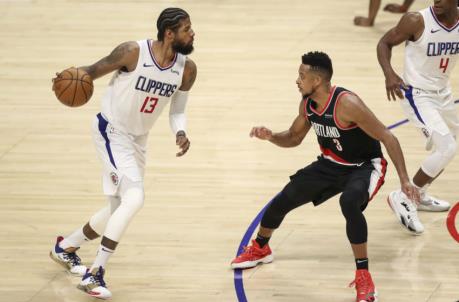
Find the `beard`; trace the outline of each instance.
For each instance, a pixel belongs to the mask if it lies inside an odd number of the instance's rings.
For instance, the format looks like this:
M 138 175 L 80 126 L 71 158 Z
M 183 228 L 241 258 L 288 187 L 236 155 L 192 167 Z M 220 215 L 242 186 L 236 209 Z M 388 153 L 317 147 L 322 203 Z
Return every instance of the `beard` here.
M 177 41 L 172 44 L 172 48 L 174 51 L 184 55 L 187 55 L 193 52 L 194 48 L 192 42 L 189 44 L 185 44 Z

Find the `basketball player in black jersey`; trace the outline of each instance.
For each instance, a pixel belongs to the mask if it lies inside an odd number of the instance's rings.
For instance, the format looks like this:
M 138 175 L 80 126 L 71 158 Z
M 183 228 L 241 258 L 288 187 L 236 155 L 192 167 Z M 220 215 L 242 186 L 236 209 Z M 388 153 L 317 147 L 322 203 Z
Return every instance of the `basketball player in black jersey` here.
M 354 281 L 357 292 L 357 301 L 377 301 L 377 294 L 368 268 L 367 245 L 367 224 L 362 212 L 384 182 L 384 177 L 387 163 L 382 156 L 380 141 L 384 144 L 389 155 L 397 170 L 403 192 L 415 200 L 419 200 L 419 192 L 411 184 L 407 174 L 403 154 L 397 139 L 375 116 L 357 95 L 343 88 L 334 86 L 330 82 L 333 71 L 330 58 L 323 52 L 309 52 L 303 56 L 299 71 L 299 76 L 296 82 L 303 97 L 299 107 L 299 113 L 288 130 L 276 133 L 265 127 L 253 127 L 249 136 L 269 141 L 281 147 L 294 147 L 300 144 L 311 128 L 315 131 L 322 153 L 317 160 L 290 177 L 290 181 L 272 201 L 263 216 L 257 237 L 231 264 L 233 269 L 254 267 L 259 263 L 270 263 L 273 258 L 268 242 L 274 230 L 278 228 L 286 215 L 293 209 L 310 202 L 316 206 L 337 194 L 342 193 L 340 197 L 340 206 L 346 221 L 346 232 L 354 254 L 357 268 Z

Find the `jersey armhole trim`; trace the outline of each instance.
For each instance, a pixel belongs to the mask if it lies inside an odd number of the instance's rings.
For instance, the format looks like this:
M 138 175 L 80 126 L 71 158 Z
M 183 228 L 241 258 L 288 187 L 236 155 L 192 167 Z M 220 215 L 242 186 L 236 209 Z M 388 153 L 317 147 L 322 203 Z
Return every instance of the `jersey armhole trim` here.
M 424 28 L 422 33 L 418 39 L 414 41 L 407 40 L 407 44 L 405 45 L 411 44 L 409 43 L 417 45 L 420 44 L 425 37 L 426 35 L 426 29 L 427 31 L 426 25 L 428 12 L 425 10 L 423 10 L 419 12 L 423 18 Z
M 338 128 L 342 130 L 350 130 L 358 127 L 355 123 L 351 123 L 351 125 L 347 127 L 341 125 L 338 120 L 336 113 L 337 113 L 336 111 L 341 97 L 347 94 L 353 94 L 352 92 L 348 91 L 343 91 L 339 93 L 336 99 L 333 114 L 334 121 Z
M 139 68 L 139 66 L 141 61 L 142 49 L 141 41 L 135 41 L 137 44 L 139 48 L 139 52 L 137 60 L 135 69 L 130 71 L 122 71 L 120 68 L 117 72 L 117 76 L 121 78 L 127 78 L 136 72 Z

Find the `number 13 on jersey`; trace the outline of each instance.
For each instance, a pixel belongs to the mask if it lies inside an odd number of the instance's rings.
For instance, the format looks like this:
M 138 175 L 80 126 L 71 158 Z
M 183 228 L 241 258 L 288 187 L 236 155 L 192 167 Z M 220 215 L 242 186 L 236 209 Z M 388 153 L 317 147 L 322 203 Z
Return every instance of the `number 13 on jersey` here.
M 152 113 L 154 110 L 158 102 L 158 98 L 152 97 L 147 96 L 145 99 L 143 104 L 140 110 L 140 112 L 147 113 Z

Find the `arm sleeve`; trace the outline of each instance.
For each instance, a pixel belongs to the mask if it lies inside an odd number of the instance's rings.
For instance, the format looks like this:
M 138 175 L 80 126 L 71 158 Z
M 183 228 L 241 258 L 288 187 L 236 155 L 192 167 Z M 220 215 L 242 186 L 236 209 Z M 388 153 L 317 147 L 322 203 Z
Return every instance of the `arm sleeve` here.
M 188 91 L 177 90 L 175 94 L 173 95 L 170 106 L 169 120 L 171 129 L 174 135 L 179 131 L 186 131 L 186 122 L 185 109 L 188 97 Z

